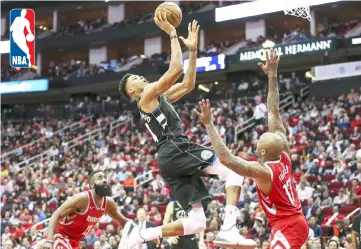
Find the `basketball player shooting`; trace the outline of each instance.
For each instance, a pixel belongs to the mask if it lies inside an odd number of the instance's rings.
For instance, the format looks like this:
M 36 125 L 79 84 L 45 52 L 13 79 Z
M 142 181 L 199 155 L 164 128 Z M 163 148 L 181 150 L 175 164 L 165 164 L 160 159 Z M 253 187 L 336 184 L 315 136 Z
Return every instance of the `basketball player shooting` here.
M 270 248 L 299 249 L 306 241 L 308 237 L 309 227 L 306 219 L 302 212 L 301 205 L 296 190 L 292 173 L 292 167 L 289 155 L 290 151 L 289 145 L 286 136 L 286 131 L 282 123 L 279 111 L 279 94 L 277 76 L 277 71 L 280 57 L 273 51 L 269 53 L 266 51 L 266 65 L 259 63 L 259 65 L 268 77 L 269 90 L 267 99 L 269 132 L 262 134 L 257 145 L 256 152 L 261 162 L 253 161 L 252 163 L 232 155 L 218 134 L 213 122 L 212 112 L 209 100 L 201 100 L 200 105 L 201 113 L 195 110 L 201 121 L 205 125 L 213 147 L 221 163 L 235 172 L 243 176 L 253 178 L 257 184 L 258 199 L 272 226 L 270 242 Z M 226 247 L 230 247 L 225 244 L 219 246 Z
M 53 214 L 50 218 L 46 242 L 43 244 L 42 249 L 76 249 L 80 248 L 80 242 L 84 237 L 88 235 L 93 228 L 99 221 L 102 216 L 107 213 L 112 218 L 118 222 L 122 227 L 133 222 L 123 216 L 118 209 L 115 202 L 111 197 L 111 188 L 109 184 L 107 184 L 106 175 L 101 171 L 95 171 L 88 176 L 89 184 L 91 189 L 78 194 L 63 203 Z
M 21 10 L 21 15 L 20 17 L 16 17 L 10 28 L 10 32 L 12 32 L 12 37 L 14 41 L 23 52 L 25 53 L 28 60 L 28 67 L 32 66 L 31 61 L 29 49 L 27 45 L 27 40 L 31 41 L 35 38 L 31 31 L 29 22 L 25 17 L 27 12 L 26 8 Z M 25 37 L 24 30 L 25 27 L 28 33 L 27 37 Z
M 149 83 L 144 77 L 128 74 L 123 77 L 119 84 L 120 93 L 127 97 L 137 100 L 138 108 L 142 120 L 156 143 L 158 155 L 158 163 L 161 176 L 169 184 L 176 199 L 182 208 L 188 213 L 188 217 L 158 227 L 141 230 L 135 226 L 126 226 L 122 235 L 128 237 L 126 245 L 130 248 L 134 248 L 147 241 L 163 237 L 170 237 L 196 234 L 206 229 L 206 218 L 201 202 L 211 198 L 202 177 L 219 175 L 227 177 L 226 184 L 227 203 L 224 222 L 220 232 L 216 239 L 230 245 L 235 248 L 255 249 L 256 245 L 255 241 L 243 239 L 235 225 L 239 211 L 236 205 L 239 200 L 241 186 L 243 182 L 243 177 L 226 168 L 221 164 L 213 151 L 206 147 L 191 143 L 184 133 L 181 120 L 171 103 L 175 102 L 194 89 L 196 76 L 196 64 L 199 27 L 196 20 L 188 25 L 188 38 L 179 37 L 189 49 L 189 67 L 184 77 L 183 82 L 174 84 L 182 73 L 182 53 L 176 30 L 167 20 L 166 15 L 162 16 L 160 12 L 156 12 L 155 23 L 171 37 L 171 58 L 169 68 L 157 82 Z

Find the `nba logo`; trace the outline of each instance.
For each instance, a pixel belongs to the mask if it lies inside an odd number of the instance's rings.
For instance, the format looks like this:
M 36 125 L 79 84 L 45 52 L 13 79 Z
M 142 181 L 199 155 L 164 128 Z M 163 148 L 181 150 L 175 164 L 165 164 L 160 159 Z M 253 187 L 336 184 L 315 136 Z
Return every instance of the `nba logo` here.
M 35 12 L 31 9 L 12 9 L 10 12 L 10 64 L 12 67 L 23 68 L 29 68 L 35 64 Z

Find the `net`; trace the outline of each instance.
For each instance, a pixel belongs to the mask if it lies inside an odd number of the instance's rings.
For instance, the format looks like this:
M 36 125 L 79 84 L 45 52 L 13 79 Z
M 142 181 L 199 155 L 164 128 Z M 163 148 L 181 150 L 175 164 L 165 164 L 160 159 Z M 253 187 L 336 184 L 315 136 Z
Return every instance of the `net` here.
M 303 4 L 299 4 L 299 6 L 287 7 L 285 8 L 284 12 L 286 15 L 290 15 L 303 18 L 308 20 L 311 21 L 312 19 L 310 13 L 310 9 L 309 5 Z

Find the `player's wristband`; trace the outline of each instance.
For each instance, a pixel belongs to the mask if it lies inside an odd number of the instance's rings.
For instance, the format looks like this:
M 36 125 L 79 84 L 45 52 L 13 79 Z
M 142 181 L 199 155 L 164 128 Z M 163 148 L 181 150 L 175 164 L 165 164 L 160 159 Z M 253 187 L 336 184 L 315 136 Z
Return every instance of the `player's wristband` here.
M 46 240 L 46 243 L 50 243 L 53 244 L 54 243 L 53 240 Z
M 171 35 L 170 37 L 171 41 L 173 38 L 178 38 L 178 36 L 176 35 Z
M 189 52 L 197 52 L 197 48 L 195 49 L 191 49 L 190 47 Z

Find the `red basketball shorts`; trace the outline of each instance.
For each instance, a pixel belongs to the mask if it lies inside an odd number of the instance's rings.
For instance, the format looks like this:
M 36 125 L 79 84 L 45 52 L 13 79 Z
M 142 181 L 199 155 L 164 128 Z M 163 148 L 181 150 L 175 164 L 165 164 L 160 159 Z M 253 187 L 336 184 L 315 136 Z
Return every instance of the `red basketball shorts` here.
M 309 232 L 309 227 L 308 223 L 306 219 L 303 215 L 296 217 L 291 217 L 287 219 L 276 222 L 272 227 L 270 239 L 270 249 L 300 249 L 302 246 L 307 241 Z
M 67 238 L 67 236 L 57 233 L 54 237 L 54 244 L 53 249 L 80 249 L 80 246 L 79 241 L 72 240 Z

